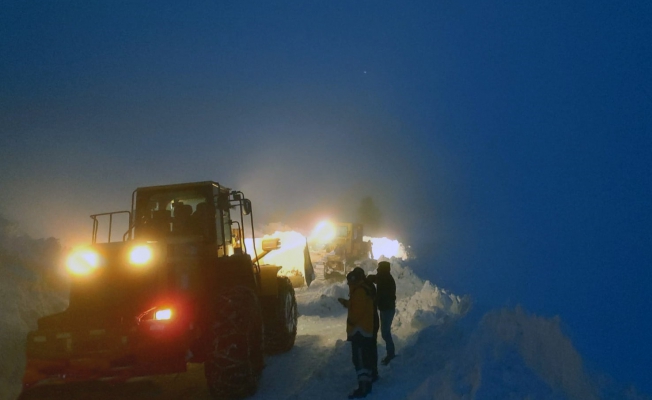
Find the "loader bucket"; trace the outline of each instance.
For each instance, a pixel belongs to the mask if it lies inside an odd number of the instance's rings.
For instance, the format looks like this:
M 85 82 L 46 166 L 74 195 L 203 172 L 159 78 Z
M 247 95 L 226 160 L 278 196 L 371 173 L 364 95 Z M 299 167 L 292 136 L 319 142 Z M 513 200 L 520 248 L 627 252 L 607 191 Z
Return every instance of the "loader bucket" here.
M 107 325 L 92 328 L 76 325 L 54 324 L 29 333 L 27 339 L 27 364 L 23 380 L 23 391 L 40 384 L 88 381 L 100 379 L 125 380 L 133 377 L 186 371 L 185 351 L 187 342 L 184 337 L 180 337 L 181 330 L 176 322 L 156 321 L 144 321 L 140 323 Z

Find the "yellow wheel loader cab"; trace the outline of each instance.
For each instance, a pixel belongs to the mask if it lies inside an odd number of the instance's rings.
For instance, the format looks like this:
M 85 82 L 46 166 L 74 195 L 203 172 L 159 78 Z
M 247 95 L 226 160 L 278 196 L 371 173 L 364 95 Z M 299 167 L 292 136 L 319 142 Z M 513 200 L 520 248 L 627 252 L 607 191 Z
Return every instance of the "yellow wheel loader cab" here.
M 261 266 L 258 260 L 265 254 L 279 247 L 279 243 L 265 243 L 262 254 L 252 259 L 242 246 L 248 229 L 253 239 L 253 206 L 241 192 L 231 190 L 214 181 L 137 188 L 133 193 L 131 210 L 93 215 L 92 244 L 73 251 L 67 261 L 71 277 L 70 302 L 66 311 L 38 319 L 38 329 L 29 333 L 27 339 L 27 365 L 23 380 L 24 390 L 40 384 L 102 379 L 126 379 L 132 377 L 185 371 L 187 362 L 203 363 L 208 387 L 214 398 L 232 398 L 245 397 L 256 392 L 264 364 L 262 356 L 290 350 L 294 344 L 297 326 L 297 309 L 294 290 L 287 277 L 278 276 L 279 266 Z M 112 241 L 115 220 L 124 215 L 128 222 L 120 240 Z M 97 240 L 100 231 L 109 233 L 105 241 Z

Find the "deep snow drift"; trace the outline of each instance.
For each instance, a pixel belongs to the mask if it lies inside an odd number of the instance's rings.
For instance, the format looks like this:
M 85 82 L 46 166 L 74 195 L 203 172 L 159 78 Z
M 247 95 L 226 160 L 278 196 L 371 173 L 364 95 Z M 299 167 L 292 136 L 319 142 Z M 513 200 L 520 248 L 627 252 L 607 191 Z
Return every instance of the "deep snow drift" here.
M 645 399 L 633 389 L 620 388 L 605 378 L 586 371 L 582 359 L 560 327 L 559 319 L 534 316 L 520 308 L 495 310 L 474 321 L 467 315 L 472 306 L 470 297 L 453 294 L 414 274 L 409 259 L 391 258 L 391 271 L 397 282 L 397 314 L 393 328 L 399 356 L 386 367 L 380 367 L 380 379 L 369 398 L 382 399 Z M 343 399 L 355 385 L 355 375 L 350 359 L 350 346 L 345 340 L 346 311 L 335 299 L 348 296 L 345 283 L 322 280 L 319 259 L 315 259 L 317 279 L 310 287 L 296 289 L 300 315 L 296 347 L 283 355 L 268 358 L 259 391 L 252 399 Z M 35 240 L 19 234 L 15 226 L 0 217 L 0 399 L 13 399 L 19 394 L 21 377 L 25 363 L 23 351 L 27 330 L 35 328 L 37 317 L 66 307 L 65 288 L 57 285 L 57 266 L 61 250 L 56 240 Z M 72 385 L 56 390 L 35 392 L 30 398 L 95 398 L 208 399 L 201 366 L 191 365 L 188 373 L 140 379 L 130 384 L 113 385 L 107 384 Z M 366 260 L 360 264 L 368 273 L 375 270 L 377 260 Z M 379 355 L 384 356 L 384 344 L 379 338 Z
M 61 248 L 55 239 L 35 240 L 20 234 L 16 225 L 0 217 L 0 399 L 14 399 L 20 391 L 22 377 L 25 366 L 24 348 L 26 335 L 29 330 L 36 328 L 37 317 L 63 310 L 67 306 L 66 294 L 57 283 L 57 266 L 60 256 Z

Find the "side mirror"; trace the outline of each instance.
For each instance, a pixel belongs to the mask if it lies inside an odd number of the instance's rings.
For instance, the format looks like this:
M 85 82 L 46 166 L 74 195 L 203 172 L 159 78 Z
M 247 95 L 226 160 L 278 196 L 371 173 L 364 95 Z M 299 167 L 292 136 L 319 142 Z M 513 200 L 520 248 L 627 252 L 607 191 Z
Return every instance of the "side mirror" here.
M 245 215 L 247 215 L 251 214 L 252 210 L 252 208 L 251 201 L 247 199 L 243 199 L 242 201 L 243 211 Z

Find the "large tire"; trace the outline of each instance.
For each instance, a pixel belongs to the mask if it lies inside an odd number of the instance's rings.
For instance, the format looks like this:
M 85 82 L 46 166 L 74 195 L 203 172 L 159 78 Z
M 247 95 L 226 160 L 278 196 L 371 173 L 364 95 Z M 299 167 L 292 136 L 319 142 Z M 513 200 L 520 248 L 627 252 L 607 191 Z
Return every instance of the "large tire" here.
M 206 380 L 212 397 L 216 399 L 240 399 L 254 394 L 257 390 L 260 376 L 264 367 L 263 348 L 263 325 L 261 312 L 257 296 L 254 291 L 245 287 L 239 286 L 228 290 L 219 296 L 215 304 L 208 332 L 208 353 L 204 364 Z
M 290 350 L 294 345 L 296 339 L 298 314 L 295 293 L 288 277 L 277 277 L 278 291 L 274 310 L 265 327 L 265 349 L 268 354 L 279 354 Z

